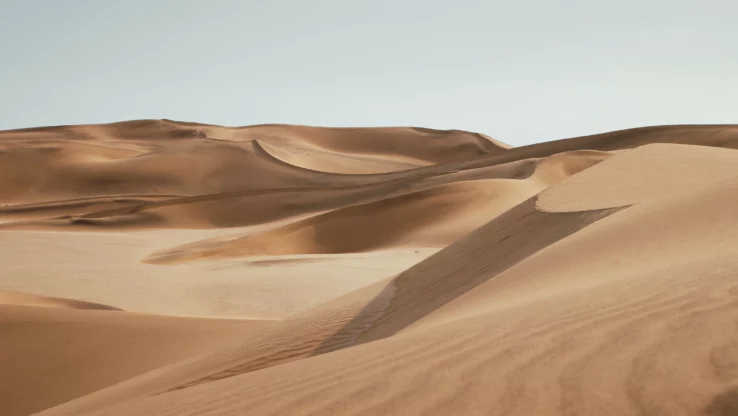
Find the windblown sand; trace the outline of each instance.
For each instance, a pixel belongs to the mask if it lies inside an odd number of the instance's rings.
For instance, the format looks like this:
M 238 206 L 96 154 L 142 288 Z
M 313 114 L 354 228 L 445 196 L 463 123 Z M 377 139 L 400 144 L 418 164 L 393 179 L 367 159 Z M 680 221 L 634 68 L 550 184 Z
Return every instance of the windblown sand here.
M 0 416 L 174 415 L 738 415 L 738 149 L 738 125 L 647 127 L 514 148 L 479 133 L 412 128 L 331 128 L 267 125 L 234 128 L 163 120 L 141 120 L 103 125 L 62 126 L 0 132 Z

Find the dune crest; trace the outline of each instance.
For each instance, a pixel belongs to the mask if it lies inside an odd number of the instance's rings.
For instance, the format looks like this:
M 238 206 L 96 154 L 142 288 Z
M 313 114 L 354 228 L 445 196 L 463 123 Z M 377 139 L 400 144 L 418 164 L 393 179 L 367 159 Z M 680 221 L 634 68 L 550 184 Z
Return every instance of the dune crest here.
M 0 402 L 3 415 L 77 416 L 82 415 L 410 415 L 730 415 L 738 380 L 736 347 L 738 246 L 738 126 L 654 126 L 553 141 L 515 148 L 479 133 L 406 127 L 342 128 L 278 125 L 227 127 L 168 120 L 136 120 L 102 125 L 61 126 L 0 132 L 0 335 Z
M 76 300 L 35 295 L 27 293 L 15 292 L 4 290 L 0 290 L 0 305 L 16 305 L 25 306 L 46 307 L 72 309 L 91 310 L 101 310 L 120 311 L 121 309 L 106 305 L 90 302 L 80 301 Z

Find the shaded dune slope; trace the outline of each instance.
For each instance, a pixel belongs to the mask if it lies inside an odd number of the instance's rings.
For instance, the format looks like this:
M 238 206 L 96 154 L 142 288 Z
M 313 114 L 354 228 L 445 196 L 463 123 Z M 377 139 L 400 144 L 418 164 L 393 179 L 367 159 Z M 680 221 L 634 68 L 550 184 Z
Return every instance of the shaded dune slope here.
M 0 305 L 15 305 L 71 309 L 92 310 L 99 310 L 120 311 L 120 309 L 110 306 L 97 303 L 61 298 L 49 297 L 19 292 L 0 290 Z
M 438 130 L 414 128 L 320 128 L 304 126 L 253 126 L 244 129 L 247 133 L 264 145 L 264 150 L 290 164 L 310 169 L 341 173 L 367 173 L 386 172 L 428 165 L 452 163 L 490 154 L 502 153 L 509 146 L 482 135 L 455 130 Z M 341 158 L 331 156 L 337 153 L 349 156 Z
M 362 202 L 362 198 L 355 198 L 353 187 L 374 186 L 384 182 L 421 180 L 436 175 L 547 157 L 557 153 L 591 149 L 609 151 L 656 142 L 674 142 L 710 146 L 735 147 L 738 128 L 731 126 L 670 126 L 643 128 L 539 144 L 511 149 L 494 143 L 486 154 L 468 161 L 462 159 L 473 157 L 461 151 L 456 157 L 452 149 L 433 150 L 436 143 L 456 143 L 454 134 L 448 133 L 443 140 L 434 141 L 411 135 L 418 129 L 400 129 L 398 141 L 409 134 L 414 148 L 437 153 L 459 161 L 415 168 L 408 171 L 358 175 L 322 173 L 282 161 L 264 150 L 260 143 L 278 146 L 268 138 L 288 136 L 291 143 L 316 141 L 307 131 L 315 129 L 298 126 L 262 126 L 235 128 L 146 120 L 93 126 L 77 126 L 4 132 L 0 133 L 0 143 L 6 147 L 6 160 L 13 162 L 0 165 L 10 186 L 4 187 L 0 199 L 10 203 L 0 209 L 0 218 L 6 222 L 36 220 L 51 216 L 72 216 L 71 221 L 57 221 L 40 226 L 77 225 L 140 227 L 168 226 L 190 228 L 250 225 L 320 212 Z M 139 157 L 93 161 L 65 149 L 68 143 L 102 141 L 106 147 L 117 146 L 136 153 Z M 353 131 L 345 141 L 347 147 L 357 140 L 365 147 L 372 143 L 375 129 L 349 129 Z M 39 143 L 57 148 L 48 156 L 27 155 L 22 158 L 12 152 L 29 153 L 26 145 Z M 319 194 L 303 195 L 320 189 L 334 195 L 346 192 L 336 203 L 310 208 L 323 198 Z M 208 129 L 227 132 L 220 141 L 205 140 Z M 379 129 L 384 141 L 390 140 L 392 129 Z M 377 149 L 389 154 L 397 150 L 391 146 L 377 145 Z M 332 143 L 340 136 L 341 129 L 329 129 Z M 262 207 L 263 213 L 254 215 L 248 212 L 251 207 Z M 83 205 L 82 200 L 98 198 L 98 204 Z M 259 129 L 279 131 L 259 137 Z M 251 196 L 274 200 L 251 202 Z M 74 221 L 78 217 L 86 216 L 99 219 Z M 50 168 L 28 170 L 31 165 Z M 107 208 L 117 207 L 124 210 L 109 212 Z M 162 202 L 169 208 L 163 211 L 159 208 Z M 55 204 L 55 210 L 49 211 L 49 203 Z M 372 197 L 364 197 L 363 202 L 370 202 Z M 480 147 L 490 147 L 489 140 Z M 372 199 L 382 198 L 382 191 Z
M 717 371 L 700 376 L 708 387 L 696 393 L 648 370 L 655 368 L 687 378 L 700 368 L 714 368 L 713 358 L 730 364 L 736 357 L 724 332 L 738 316 L 731 294 L 735 290 L 729 278 L 738 266 L 727 254 L 734 234 L 736 175 L 728 169 L 708 170 L 689 179 L 704 186 L 652 198 L 665 183 L 680 182 L 689 172 L 667 175 L 646 194 L 638 182 L 621 185 L 628 204 L 610 203 L 595 209 L 577 209 L 591 187 L 605 186 L 612 172 L 636 170 L 645 158 L 658 167 L 688 156 L 697 169 L 738 159 L 734 151 L 707 151 L 696 156 L 682 146 L 647 146 L 620 154 L 583 172 L 588 186 L 571 186 L 582 181 L 578 174 L 508 211 L 466 237 L 392 279 L 351 294 L 271 327 L 273 331 L 239 346 L 144 379 L 135 380 L 48 412 L 54 414 L 106 408 L 89 414 L 121 414 L 130 410 L 168 414 L 232 414 L 247 410 L 253 414 L 279 414 L 287 411 L 300 414 L 436 414 L 484 412 L 490 414 L 588 414 L 603 405 L 596 395 L 585 394 L 582 386 L 592 382 L 617 400 L 609 414 L 654 414 L 684 411 L 704 412 L 729 389 L 734 378 Z M 684 241 L 669 236 L 688 235 L 705 252 L 670 265 L 660 257 L 675 258 L 686 250 Z M 640 237 L 637 245 L 614 245 L 624 229 Z M 634 263 L 627 273 L 613 273 L 610 264 L 619 257 Z M 583 248 L 596 247 L 593 258 L 577 261 Z M 684 353 L 673 361 L 658 361 L 654 353 L 675 354 Z M 709 213 L 695 218 L 695 207 L 704 207 Z M 557 213 L 543 209 L 554 198 Z M 601 379 L 601 370 L 611 371 L 614 377 Z M 677 402 L 660 400 L 666 397 L 685 397 Z M 666 336 L 677 338 L 682 346 L 676 347 Z M 560 389 L 541 389 L 552 382 Z M 563 208 L 563 200 L 575 206 Z M 623 350 L 609 352 L 617 344 Z
M 332 143 L 334 158 L 343 160 L 362 151 L 375 154 L 395 165 L 394 159 L 412 158 L 423 161 L 415 165 L 385 166 L 359 173 L 372 173 L 401 170 L 424 165 L 459 161 L 504 150 L 479 135 L 458 131 L 431 133 L 424 130 L 397 128 L 336 129 L 294 126 L 279 126 L 237 129 L 214 126 L 189 127 L 166 121 L 143 120 L 105 125 L 76 126 L 8 131 L 0 133 L 1 174 L 13 187 L 4 186 L 0 198 L 4 203 L 33 202 L 61 198 L 128 194 L 151 195 L 161 194 L 188 195 L 239 190 L 277 188 L 301 186 L 335 185 L 336 176 L 305 168 L 299 163 L 284 162 L 265 151 L 260 143 L 276 150 L 285 143 L 308 146 L 301 156 L 290 160 L 309 160 L 322 152 L 314 143 Z M 346 184 L 366 182 L 367 178 L 348 175 L 337 180 Z M 361 161 L 352 161 L 335 174 L 352 174 L 350 166 L 363 166 Z M 217 139 L 208 135 L 222 135 L 226 138 Z M 265 133 L 263 129 L 280 131 Z
M 13 185 L 0 190 L 0 232 L 51 231 L 104 238 L 106 233 L 148 229 L 146 233 L 171 233 L 173 228 L 191 228 L 187 242 L 171 236 L 141 264 L 145 271 L 242 267 L 245 279 L 253 266 L 237 260 L 252 257 L 288 275 L 292 270 L 282 261 L 398 251 L 435 253 L 411 267 L 276 322 L 162 317 L 107 310 L 103 305 L 0 291 L 0 323 L 15 341 L 0 345 L 10 379 L 0 397 L 17 397 L 11 414 L 37 413 L 44 416 L 153 414 L 162 415 L 354 415 L 365 414 L 616 415 L 729 414 L 738 383 L 735 325 L 738 320 L 735 249 L 738 194 L 738 126 L 666 126 L 641 128 L 513 148 L 476 133 L 408 128 L 345 129 L 271 125 L 232 128 L 184 122 L 146 120 L 91 126 L 69 126 L 0 133 L 0 176 Z M 71 365 L 79 379 L 59 387 Z M 40 163 L 38 171 L 27 169 L 29 163 Z
M 97 310 L 105 307 L 77 301 L 5 292 L 0 292 L 0 332 L 3 340 L 0 344 L 0 399 L 3 415 L 26 415 L 76 398 L 169 363 L 216 348 L 243 337 L 250 332 L 268 325 L 268 321 L 223 320 L 188 318 L 174 318 Z
M 58 227 L 75 227 L 89 230 L 114 228 L 146 228 L 159 227 L 192 228 L 231 227 L 254 225 L 313 214 L 374 201 L 380 201 L 450 183 L 488 179 L 511 180 L 536 178 L 520 183 L 497 181 L 504 188 L 537 189 L 585 168 L 609 155 L 605 152 L 577 151 L 562 154 L 545 161 L 529 159 L 497 165 L 493 164 L 466 170 L 456 170 L 453 165 L 444 165 L 430 169 L 411 171 L 404 175 L 359 185 L 344 185 L 282 188 L 209 194 L 176 198 L 163 196 L 156 200 L 151 196 L 144 202 L 141 197 L 90 198 L 54 203 L 29 204 L 0 208 L 0 218 L 4 216 L 17 220 L 0 226 L 6 228 L 54 229 Z M 66 209 L 73 213 L 50 219 L 44 219 L 43 213 L 61 213 Z M 111 209 L 94 210 L 107 204 Z M 536 174 L 539 164 L 544 169 Z M 517 201 L 524 199 L 516 196 Z
M 335 210 L 262 233 L 224 242 L 203 242 L 175 248 L 150 257 L 148 261 L 165 263 L 213 257 L 219 258 L 250 255 L 331 254 L 357 252 L 398 247 L 444 247 L 528 197 L 579 171 L 600 162 L 609 156 L 605 153 L 580 151 L 552 156 L 547 159 L 517 162 L 492 168 L 480 168 L 450 175 L 427 179 L 413 188 L 427 188 L 392 197 L 387 196 L 377 201 Z

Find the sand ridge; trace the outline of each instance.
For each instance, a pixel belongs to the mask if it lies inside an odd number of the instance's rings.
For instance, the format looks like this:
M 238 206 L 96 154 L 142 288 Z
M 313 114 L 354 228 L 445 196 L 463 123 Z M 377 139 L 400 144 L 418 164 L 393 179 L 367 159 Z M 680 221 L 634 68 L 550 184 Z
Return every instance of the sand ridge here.
M 656 126 L 554 141 L 515 148 L 478 133 L 411 128 L 330 128 L 278 125 L 227 127 L 163 120 L 140 120 L 103 125 L 63 126 L 0 132 L 0 262 L 0 319 L 4 375 L 0 380 L 2 414 L 81 415 L 390 414 L 593 415 L 728 415 L 735 409 L 737 290 L 734 283 L 738 182 L 738 126 Z
M 3 414 L 29 414 L 85 395 L 164 365 L 211 350 L 244 337 L 244 335 L 269 325 L 271 321 L 227 320 L 188 318 L 177 318 L 116 312 L 77 301 L 54 298 L 44 300 L 41 296 L 14 295 L 11 305 L 3 292 L 0 296 L 0 330 L 3 340 L 0 346 L 0 366 L 3 370 L 0 385 Z

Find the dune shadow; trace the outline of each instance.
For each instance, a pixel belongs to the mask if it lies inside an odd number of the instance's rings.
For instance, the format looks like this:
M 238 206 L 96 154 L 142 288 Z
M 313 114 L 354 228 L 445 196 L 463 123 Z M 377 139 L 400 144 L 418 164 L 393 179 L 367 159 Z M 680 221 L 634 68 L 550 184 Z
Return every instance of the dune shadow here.
M 552 213 L 540 211 L 535 208 L 535 198 L 531 198 L 515 207 L 476 230 L 469 235 L 403 272 L 391 281 L 392 293 L 384 292 L 370 303 L 340 330 L 314 350 L 313 356 L 348 346 L 361 344 L 391 336 L 451 301 L 489 280 L 543 249 L 601 219 L 621 210 L 625 207 L 589 211 Z
M 710 416 L 738 416 L 738 387 L 734 387 L 714 397 L 705 410 L 705 413 Z

